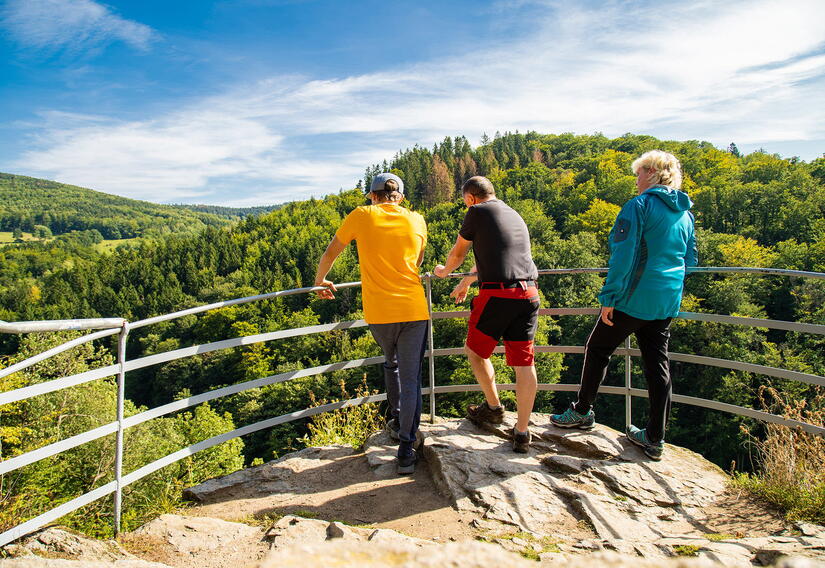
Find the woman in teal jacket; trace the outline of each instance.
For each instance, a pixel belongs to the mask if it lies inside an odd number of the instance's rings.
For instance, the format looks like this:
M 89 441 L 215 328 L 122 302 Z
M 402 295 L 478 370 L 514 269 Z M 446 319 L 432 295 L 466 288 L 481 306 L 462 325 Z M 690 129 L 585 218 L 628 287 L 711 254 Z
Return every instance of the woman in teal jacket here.
M 619 213 L 609 237 L 611 253 L 607 278 L 599 297 L 601 306 L 600 316 L 586 343 L 585 358 L 577 402 L 563 413 L 551 415 L 551 421 L 559 427 L 589 429 L 595 425 L 595 415 L 592 408 L 600 385 L 605 375 L 610 355 L 631 333 L 635 333 L 642 356 L 651 407 L 650 418 L 645 429 L 628 426 L 627 435 L 632 442 L 642 447 L 647 455 L 656 460 L 661 459 L 665 429 L 669 413 L 672 392 L 667 353 L 670 321 L 679 313 L 686 267 L 697 265 L 697 258 L 693 216 L 689 210 L 693 204 L 687 194 L 681 191 L 681 174 L 679 160 L 670 153 L 654 150 L 644 154 L 632 164 L 639 195 L 626 203 Z

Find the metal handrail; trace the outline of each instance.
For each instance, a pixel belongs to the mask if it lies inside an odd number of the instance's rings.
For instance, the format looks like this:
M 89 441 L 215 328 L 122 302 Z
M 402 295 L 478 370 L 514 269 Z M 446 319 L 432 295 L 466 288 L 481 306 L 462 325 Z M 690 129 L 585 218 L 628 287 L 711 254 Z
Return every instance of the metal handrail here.
M 104 329 L 72 340 L 0 371 L 0 378 L 19 371 L 73 347 L 119 333 L 118 360 L 116 364 L 0 394 L 0 406 L 110 376 L 118 375 L 117 420 L 94 429 L 0 462 L 0 475 L 110 434 L 117 433 L 115 469 L 115 480 L 0 534 L 0 547 L 106 495 L 115 493 L 115 525 L 119 529 L 122 488 L 166 466 L 195 453 L 240 436 L 302 418 L 348 406 L 387 399 L 384 393 L 301 410 L 248 425 L 198 443 L 168 455 L 126 475 L 122 475 L 123 433 L 126 428 L 221 397 L 268 385 L 332 371 L 382 363 L 383 356 L 340 362 L 278 374 L 233 385 L 186 398 L 127 417 L 123 415 L 125 376 L 126 372 L 198 354 L 285 338 L 366 326 L 363 320 L 350 321 L 296 328 L 230 339 L 184 348 L 127 361 L 125 357 L 126 338 L 130 330 L 218 308 L 322 290 L 322 287 L 307 287 L 235 299 L 191 308 L 134 322 L 113 318 L 8 323 L 0 321 L 0 332 L 19 333 L 50 331 Z M 669 353 L 672 360 L 751 372 L 825 386 L 825 377 L 748 363 L 688 354 Z M 683 319 L 825 335 L 825 325 L 699 313 L 683 312 L 678 315 Z M 755 418 L 763 421 L 802 429 L 808 432 L 825 436 L 825 428 L 731 404 L 681 395 L 673 395 L 673 401 Z M 481 389 L 477 384 L 435 386 L 434 358 L 438 356 L 463 354 L 462 348 L 434 348 L 431 324 L 428 336 L 429 348 L 424 355 L 429 359 L 430 385 L 421 392 L 429 396 L 431 417 L 435 416 L 435 395 L 439 393 L 477 391 Z M 626 418 L 629 422 L 631 397 L 647 397 L 647 391 L 630 387 L 631 357 L 640 355 L 638 350 L 630 349 L 629 339 L 615 354 L 625 356 L 625 386 L 602 386 L 599 392 L 626 396 Z M 689 272 L 708 273 L 729 272 L 825 279 L 824 273 L 742 267 L 692 267 Z M 432 275 L 423 274 L 431 320 L 468 317 L 469 311 L 432 312 Z M 543 308 L 539 314 L 548 316 L 591 315 L 598 313 L 596 308 Z M 541 269 L 540 275 L 551 275 L 607 272 L 607 268 Z M 584 353 L 584 346 L 536 346 L 536 352 Z M 576 391 L 578 384 L 548 384 L 539 384 L 539 390 Z M 335 285 L 339 289 L 358 287 L 360 281 Z M 500 384 L 502 391 L 515 389 L 513 384 Z M 462 273 L 450 275 L 454 277 L 469 275 Z

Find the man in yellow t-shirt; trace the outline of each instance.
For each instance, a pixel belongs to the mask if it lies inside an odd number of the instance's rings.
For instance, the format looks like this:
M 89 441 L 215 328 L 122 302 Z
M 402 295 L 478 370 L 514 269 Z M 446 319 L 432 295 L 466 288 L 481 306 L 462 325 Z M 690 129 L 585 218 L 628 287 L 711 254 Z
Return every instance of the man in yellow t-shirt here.
M 398 453 L 398 473 L 413 473 L 418 457 L 416 450 L 422 403 L 421 375 L 429 313 L 419 274 L 427 238 L 425 221 L 421 215 L 400 206 L 404 190 L 403 180 L 391 173 L 380 173 L 372 181 L 368 195 L 372 205 L 358 207 L 346 217 L 320 259 L 314 284 L 325 288 L 317 293 L 323 299 L 334 299 L 335 285 L 325 278 L 334 261 L 352 240 L 356 240 L 361 274 L 364 317 L 374 338 L 385 355 L 384 369 L 387 397 L 391 418 L 388 424 L 390 435 L 400 441 Z

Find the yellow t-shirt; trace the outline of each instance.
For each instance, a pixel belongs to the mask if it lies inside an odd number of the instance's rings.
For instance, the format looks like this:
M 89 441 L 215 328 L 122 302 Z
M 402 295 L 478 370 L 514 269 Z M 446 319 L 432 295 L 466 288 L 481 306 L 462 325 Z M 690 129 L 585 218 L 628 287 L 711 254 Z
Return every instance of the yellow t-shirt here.
M 429 318 L 427 303 L 419 275 L 418 258 L 426 243 L 426 225 L 423 216 L 391 202 L 358 207 L 348 215 L 336 233 L 336 238 L 345 245 L 354 239 L 357 245 L 361 275 L 364 316 L 367 323 L 375 324 L 425 320 Z

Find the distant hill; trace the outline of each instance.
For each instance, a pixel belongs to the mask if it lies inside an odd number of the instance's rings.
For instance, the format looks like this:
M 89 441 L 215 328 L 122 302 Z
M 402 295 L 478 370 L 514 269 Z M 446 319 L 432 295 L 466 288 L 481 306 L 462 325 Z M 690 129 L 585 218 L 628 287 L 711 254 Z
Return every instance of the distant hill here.
M 172 206 L 198 212 L 211 214 L 230 219 L 239 219 L 248 216 L 254 216 L 264 214 L 281 208 L 284 204 L 274 205 L 239 208 L 202 204 L 175 204 Z
M 232 219 L 246 215 L 246 210 L 237 210 L 232 214 L 221 214 L 189 207 L 163 205 L 120 197 L 76 186 L 51 181 L 12 174 L 0 173 L 0 231 L 11 231 L 18 230 L 34 233 L 41 232 L 45 226 L 52 234 L 57 235 L 77 231 L 98 230 L 105 239 L 121 239 L 200 231 L 208 226 L 218 227 L 228 225 Z

